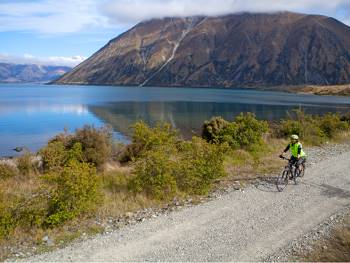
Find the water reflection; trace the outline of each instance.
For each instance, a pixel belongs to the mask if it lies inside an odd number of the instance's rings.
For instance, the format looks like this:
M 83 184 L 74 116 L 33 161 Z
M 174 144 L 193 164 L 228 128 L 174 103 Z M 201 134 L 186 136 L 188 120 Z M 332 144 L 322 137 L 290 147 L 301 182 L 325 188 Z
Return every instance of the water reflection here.
M 81 104 L 59 104 L 37 103 L 32 102 L 30 103 L 22 103 L 16 102 L 18 103 L 0 103 L 0 117 L 9 114 L 13 114 L 17 112 L 21 112 L 28 115 L 44 112 L 49 113 L 64 114 L 68 113 L 77 115 L 81 115 L 88 114 L 88 110 L 87 107 Z
M 185 137 L 189 137 L 199 130 L 203 121 L 219 115 L 230 120 L 241 112 L 254 112 L 258 118 L 272 120 L 279 119 L 285 116 L 286 112 L 301 106 L 308 113 L 342 112 L 350 110 L 350 97 L 319 96 L 296 94 L 289 94 L 278 92 L 231 89 L 173 88 L 145 87 L 141 88 L 135 87 L 85 86 L 63 86 L 32 84 L 0 84 L 0 156 L 15 154 L 11 149 L 20 146 L 25 146 L 35 151 L 46 144 L 47 140 L 67 127 L 70 132 L 87 124 L 92 124 L 98 127 L 105 124 L 111 124 L 114 128 L 114 135 L 116 139 L 124 141 L 127 139 L 122 135 L 130 135 L 131 131 L 129 127 L 136 121 L 141 119 L 152 125 L 159 121 L 168 122 L 180 130 Z
M 4 155 L 7 156 L 16 154 L 12 149 L 22 145 L 33 151 L 35 151 L 44 146 L 49 139 L 66 128 L 70 131 L 73 131 L 77 128 L 79 128 L 86 124 L 93 124 L 96 126 L 100 126 L 104 124 L 101 121 L 89 112 L 86 106 L 78 104 L 62 104 L 22 103 L 0 103 L 0 156 Z
M 168 122 L 181 131 L 185 137 L 189 137 L 194 134 L 199 132 L 201 126 L 204 121 L 209 119 L 214 116 L 221 116 L 226 119 L 231 120 L 241 112 L 254 112 L 258 119 L 277 120 L 282 118 L 294 109 L 301 108 L 308 113 L 315 114 L 322 114 L 328 112 L 343 112 L 349 109 L 346 107 L 342 107 L 332 104 L 320 106 L 311 104 L 303 105 L 281 105 L 259 104 L 235 103 L 192 102 L 175 102 L 171 101 L 165 102 L 111 102 L 100 105 L 87 106 L 90 111 L 104 122 L 111 124 L 115 130 L 119 131 L 124 134 L 130 135 L 130 127 L 136 120 L 143 120 L 149 124 L 153 125 L 158 122 Z

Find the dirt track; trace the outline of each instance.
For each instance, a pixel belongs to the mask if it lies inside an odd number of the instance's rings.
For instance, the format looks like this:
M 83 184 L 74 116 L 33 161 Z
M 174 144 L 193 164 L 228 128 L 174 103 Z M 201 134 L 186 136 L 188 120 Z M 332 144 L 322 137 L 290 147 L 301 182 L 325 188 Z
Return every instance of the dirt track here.
M 130 226 L 107 235 L 102 235 L 90 240 L 81 243 L 77 243 L 64 249 L 27 259 L 31 261 L 247 261 L 261 260 L 274 253 L 294 240 L 307 233 L 316 226 L 326 220 L 333 214 L 349 206 L 350 202 L 350 151 L 334 154 L 330 158 L 313 164 L 307 171 L 305 177 L 299 185 L 290 184 L 284 192 L 280 193 L 276 191 L 273 180 L 263 181 L 242 191 L 232 191 L 212 201 L 155 218 Z

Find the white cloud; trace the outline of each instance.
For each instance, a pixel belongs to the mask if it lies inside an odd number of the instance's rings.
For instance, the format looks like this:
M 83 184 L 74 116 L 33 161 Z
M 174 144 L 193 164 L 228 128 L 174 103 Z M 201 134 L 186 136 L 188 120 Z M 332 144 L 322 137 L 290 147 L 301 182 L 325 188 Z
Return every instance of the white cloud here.
M 127 23 L 131 24 L 136 23 L 142 20 L 147 20 L 153 18 L 160 18 L 168 16 L 177 16 L 208 15 L 213 16 L 239 12 L 264 12 L 289 11 L 311 13 L 318 13 L 330 16 L 335 16 L 341 10 L 346 9 L 350 10 L 350 0 L 261 0 L 150 0 L 146 1 L 142 0 L 121 0 L 117 1 L 107 0 L 101 8 L 102 12 L 108 17 L 110 22 L 116 24 L 123 23 Z M 346 23 L 346 17 L 342 20 Z
M 0 3 L 0 31 L 28 31 L 46 34 L 68 33 L 81 31 L 87 28 L 96 27 L 107 26 L 107 18 L 99 13 L 98 8 L 99 2 L 95 0 L 45 0 L 34 2 L 29 1 L 21 2 L 10 2 Z
M 13 1 L 1 0 L 0 5 L 0 31 L 15 31 L 34 32 L 44 34 L 53 34 L 83 32 L 88 32 L 92 29 L 103 30 L 107 28 L 119 28 L 124 27 L 124 29 L 143 20 L 168 16 L 212 15 L 212 16 L 244 11 L 257 12 L 289 11 L 322 14 L 335 17 L 350 25 L 350 21 L 348 10 L 350 10 L 350 0 L 67 0 Z
M 23 64 L 31 64 L 44 65 L 65 66 L 74 67 L 86 59 L 86 57 L 80 56 L 65 57 L 61 56 L 43 57 L 37 57 L 30 54 L 25 54 L 22 56 L 17 56 L 6 54 L 1 54 L 0 52 L 0 62 L 6 63 Z

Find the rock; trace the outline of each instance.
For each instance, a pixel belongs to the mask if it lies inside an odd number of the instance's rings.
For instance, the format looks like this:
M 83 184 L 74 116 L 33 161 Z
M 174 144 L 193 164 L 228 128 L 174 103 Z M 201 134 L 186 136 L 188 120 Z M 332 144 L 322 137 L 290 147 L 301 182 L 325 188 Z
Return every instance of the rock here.
M 128 218 L 132 218 L 134 214 L 132 212 L 128 212 L 124 215 Z
M 43 237 L 42 240 L 46 245 L 50 246 L 54 245 L 54 243 L 52 239 L 48 236 L 47 235 Z

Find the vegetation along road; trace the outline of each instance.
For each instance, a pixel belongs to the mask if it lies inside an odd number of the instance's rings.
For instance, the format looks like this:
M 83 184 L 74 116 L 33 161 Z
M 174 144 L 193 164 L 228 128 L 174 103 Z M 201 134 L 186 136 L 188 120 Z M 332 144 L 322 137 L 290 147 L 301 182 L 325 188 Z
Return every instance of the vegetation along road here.
M 294 240 L 301 237 L 336 213 L 350 206 L 350 149 L 349 145 L 337 147 L 328 146 L 324 149 L 318 148 L 310 153 L 310 159 L 306 174 L 298 185 L 291 184 L 281 193 L 277 192 L 272 180 L 267 180 L 248 187 L 243 191 L 233 190 L 211 201 L 154 218 L 124 228 L 107 235 L 101 235 L 89 240 L 49 253 L 29 259 L 35 261 L 209 261 L 226 261 L 261 260 L 277 252 Z

